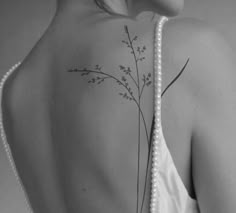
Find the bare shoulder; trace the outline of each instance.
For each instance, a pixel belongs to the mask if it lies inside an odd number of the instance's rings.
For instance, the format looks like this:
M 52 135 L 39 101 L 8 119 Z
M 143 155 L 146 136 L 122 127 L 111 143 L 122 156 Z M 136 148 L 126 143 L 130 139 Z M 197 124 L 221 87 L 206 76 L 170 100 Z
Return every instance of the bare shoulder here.
M 166 25 L 165 33 L 164 37 L 165 41 L 163 45 L 167 44 L 166 51 L 170 53 L 172 57 L 173 63 L 178 63 L 186 61 L 189 57 L 188 73 L 185 77 L 192 92 L 196 95 L 200 90 L 206 92 L 216 92 L 215 88 L 220 82 L 224 82 L 224 85 L 232 85 L 231 91 L 233 90 L 234 84 L 233 80 L 236 77 L 234 60 L 235 54 L 229 43 L 221 32 L 214 26 L 203 20 L 192 18 L 178 18 L 174 19 L 170 19 Z
M 203 126 L 202 123 L 206 122 L 209 117 L 204 115 L 207 113 L 215 113 L 227 108 L 229 112 L 233 113 L 236 108 L 236 86 L 235 81 L 236 77 L 235 66 L 236 68 L 235 57 L 235 53 L 227 40 L 221 32 L 213 26 L 205 21 L 193 19 L 194 18 L 180 18 L 182 19 L 171 20 L 168 27 L 167 36 L 168 41 L 173 42 L 172 47 L 172 57 L 178 64 L 180 60 L 184 61 L 187 57 L 189 60 L 188 68 L 183 78 L 185 79 L 184 84 L 195 105 L 195 119 L 194 123 L 196 131 Z
M 198 19 L 190 17 L 183 17 L 179 18 L 175 18 L 169 19 L 169 21 L 165 24 L 164 29 L 164 39 L 173 46 L 171 47 L 179 50 L 188 51 L 188 54 L 198 51 L 205 50 L 202 48 L 206 48 L 210 46 L 217 48 L 219 45 L 228 46 L 227 42 L 222 33 L 216 27 L 205 20 Z
M 206 20 L 196 18 L 192 17 L 177 17 L 173 18 L 169 18 L 165 28 L 167 28 L 170 33 L 174 33 L 173 32 L 177 33 L 176 36 L 178 37 L 181 35 L 182 38 L 186 38 L 186 37 L 190 38 L 199 33 L 204 32 L 210 31 L 214 31 L 216 30 L 215 27 Z

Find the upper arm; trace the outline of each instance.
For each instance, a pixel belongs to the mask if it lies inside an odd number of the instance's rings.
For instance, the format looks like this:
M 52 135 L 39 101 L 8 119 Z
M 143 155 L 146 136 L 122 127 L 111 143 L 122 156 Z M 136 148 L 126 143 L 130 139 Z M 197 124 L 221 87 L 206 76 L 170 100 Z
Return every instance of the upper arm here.
M 233 52 L 227 43 L 221 35 L 214 31 L 209 30 L 208 32 L 203 32 L 198 39 L 197 46 L 194 53 L 196 57 L 193 60 L 193 65 L 196 72 L 198 72 L 198 80 L 195 86 L 194 97 L 196 101 L 194 110 L 195 114 L 192 133 L 192 169 L 194 186 L 201 213 L 228 213 L 235 212 L 236 206 L 236 132 L 236 74 L 235 65 L 233 59 Z

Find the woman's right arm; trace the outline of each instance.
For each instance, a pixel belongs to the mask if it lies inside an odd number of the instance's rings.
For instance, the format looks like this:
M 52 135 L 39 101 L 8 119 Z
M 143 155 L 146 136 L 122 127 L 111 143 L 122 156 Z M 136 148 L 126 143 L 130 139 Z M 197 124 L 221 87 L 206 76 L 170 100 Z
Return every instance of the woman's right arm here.
M 194 47 L 195 57 L 192 57 L 192 64 L 195 68 L 197 82 L 193 87 L 195 86 L 194 96 L 196 101 L 195 106 L 195 118 L 193 126 L 192 139 L 192 162 L 193 180 L 200 211 L 202 213 L 232 213 L 236 211 L 236 82 L 236 67 L 233 58 L 233 52 L 223 37 L 216 32 L 209 30 L 200 33 L 198 45 Z

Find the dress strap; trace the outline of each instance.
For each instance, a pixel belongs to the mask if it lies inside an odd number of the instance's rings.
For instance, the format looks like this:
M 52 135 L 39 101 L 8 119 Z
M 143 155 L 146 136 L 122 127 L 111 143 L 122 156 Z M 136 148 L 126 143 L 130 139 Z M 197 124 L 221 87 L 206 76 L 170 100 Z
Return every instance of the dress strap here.
M 160 188 L 159 173 L 161 150 L 161 130 L 162 132 L 161 125 L 161 104 L 162 70 L 162 62 L 161 58 L 162 46 L 162 30 L 164 23 L 169 19 L 163 15 L 155 25 L 154 44 L 154 99 L 154 126 L 152 150 L 152 158 L 151 181 L 151 192 L 150 209 L 150 213 L 160 213 L 161 208 L 160 201 L 161 200 L 160 196 Z
M 4 128 L 3 121 L 2 103 L 3 89 L 5 83 L 9 76 L 20 66 L 21 62 L 20 62 L 16 64 L 10 69 L 5 73 L 0 82 L 0 122 L 0 127 L 1 137 L 3 144 L 4 149 L 7 155 L 7 157 L 10 163 L 10 165 L 12 169 L 18 183 L 25 196 L 24 195 L 28 211 L 31 213 L 33 213 L 32 209 L 30 205 L 29 199 L 25 190 L 22 182 L 18 174 L 17 170 L 12 154 L 9 144 L 7 141 L 7 140 Z

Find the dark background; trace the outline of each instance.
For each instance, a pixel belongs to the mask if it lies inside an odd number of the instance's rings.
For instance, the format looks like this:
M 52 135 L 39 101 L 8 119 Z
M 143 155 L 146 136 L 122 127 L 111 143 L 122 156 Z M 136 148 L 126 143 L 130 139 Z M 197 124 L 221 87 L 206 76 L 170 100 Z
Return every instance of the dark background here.
M 55 11 L 55 0 L 0 0 L 0 77 L 13 65 L 24 58 L 28 53 L 32 47 L 40 37 L 48 25 Z M 224 36 L 235 52 L 236 52 L 236 0 L 185 0 L 185 7 L 180 16 L 178 17 L 194 17 L 205 20 L 211 24 L 215 28 Z M 0 213 L 27 213 L 23 195 L 18 186 L 5 153 L 0 138 Z

